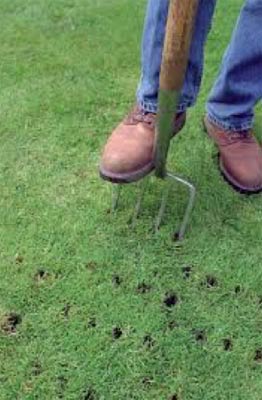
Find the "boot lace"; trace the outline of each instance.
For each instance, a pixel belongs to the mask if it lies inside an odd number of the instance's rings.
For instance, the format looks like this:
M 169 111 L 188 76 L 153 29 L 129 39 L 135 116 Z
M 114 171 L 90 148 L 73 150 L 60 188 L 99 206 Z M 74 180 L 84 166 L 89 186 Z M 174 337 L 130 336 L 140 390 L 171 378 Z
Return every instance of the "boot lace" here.
M 155 124 L 156 114 L 147 112 L 143 110 L 138 106 L 136 106 L 127 117 L 126 119 L 126 123 L 129 125 L 135 125 L 139 123 L 144 123 L 148 125 L 149 127 L 153 128 Z

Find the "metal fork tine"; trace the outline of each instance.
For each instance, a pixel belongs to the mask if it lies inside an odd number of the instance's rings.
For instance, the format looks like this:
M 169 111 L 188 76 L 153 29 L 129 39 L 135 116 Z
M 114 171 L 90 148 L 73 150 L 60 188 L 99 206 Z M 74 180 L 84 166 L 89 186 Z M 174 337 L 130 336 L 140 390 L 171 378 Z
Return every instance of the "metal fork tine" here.
M 113 184 L 112 187 L 112 213 L 115 213 L 118 207 L 121 193 L 121 185 L 119 184 Z
M 176 181 L 177 182 L 184 185 L 189 191 L 189 198 L 187 206 L 184 214 L 183 219 L 178 232 L 176 232 L 176 236 L 179 240 L 183 240 L 188 224 L 189 220 L 195 201 L 196 193 L 196 189 L 191 183 L 184 179 L 169 172 L 166 172 L 166 179 L 172 182 Z M 148 185 L 151 174 L 145 179 L 141 180 L 138 185 L 138 193 L 137 200 L 131 221 L 131 228 L 135 227 L 136 223 L 141 211 L 141 208 L 145 192 Z M 165 213 L 168 200 L 171 188 L 170 183 L 167 183 L 162 198 L 161 203 L 155 224 L 155 233 L 159 230 Z M 122 185 L 118 184 L 113 184 L 112 189 L 112 210 L 113 214 L 117 210 L 121 194 Z
M 148 175 L 145 179 L 141 180 L 138 184 L 138 191 L 139 189 L 137 200 L 135 206 L 134 212 L 132 218 L 131 226 L 132 228 L 135 227 L 137 220 L 139 217 L 141 210 L 141 208 L 145 192 L 148 185 L 150 175 L 149 177 Z
M 189 182 L 188 181 L 169 172 L 167 172 L 167 177 L 172 180 L 174 180 L 182 184 L 187 187 L 188 190 L 189 188 L 189 199 L 183 219 L 183 220 L 177 235 L 178 239 L 178 240 L 182 240 L 184 237 L 188 224 L 189 220 L 195 201 L 196 194 L 196 190 L 194 186 Z
M 155 232 L 157 232 L 160 228 L 163 218 L 166 208 L 170 191 L 170 186 L 168 183 L 165 189 L 162 198 L 161 203 L 157 218 L 156 217 L 155 228 Z

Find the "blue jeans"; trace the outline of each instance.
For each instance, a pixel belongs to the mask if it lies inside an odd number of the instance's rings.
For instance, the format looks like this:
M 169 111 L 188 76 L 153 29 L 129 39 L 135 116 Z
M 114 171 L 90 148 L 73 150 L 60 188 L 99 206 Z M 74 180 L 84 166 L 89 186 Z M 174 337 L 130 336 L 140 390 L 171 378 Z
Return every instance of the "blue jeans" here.
M 214 85 L 206 106 L 208 118 L 228 131 L 243 131 L 252 128 L 254 117 L 254 108 L 256 104 L 262 97 L 262 0 L 246 0 L 239 17 L 230 43 L 224 56 L 219 75 Z M 147 10 L 142 43 L 142 66 L 141 77 L 137 93 L 137 101 L 145 111 L 156 112 L 157 108 L 160 70 L 169 0 L 148 0 Z M 195 104 L 200 88 L 203 71 L 204 47 L 211 25 L 216 4 L 216 0 L 200 0 L 187 72 L 179 106 L 178 113 Z

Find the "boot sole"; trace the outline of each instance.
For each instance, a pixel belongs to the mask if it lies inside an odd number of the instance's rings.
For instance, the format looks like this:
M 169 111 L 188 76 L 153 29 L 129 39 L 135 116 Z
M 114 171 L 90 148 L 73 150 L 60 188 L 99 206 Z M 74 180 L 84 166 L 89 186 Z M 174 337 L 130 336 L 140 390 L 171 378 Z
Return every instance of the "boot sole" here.
M 248 195 L 253 195 L 258 194 L 262 192 L 262 185 L 260 188 L 256 188 L 252 189 L 244 187 L 241 185 L 229 174 L 224 166 L 220 156 L 220 155 L 219 151 L 217 155 L 218 164 L 218 168 L 223 179 L 237 192 L 241 194 Z M 209 133 L 205 123 L 205 119 L 203 119 L 203 127 L 209 139 L 214 143 L 214 139 L 212 137 Z
M 138 170 L 131 173 L 129 172 L 130 173 L 113 174 L 108 171 L 104 170 L 102 166 L 100 166 L 100 170 L 99 172 L 102 179 L 110 182 L 116 184 L 127 184 L 135 182 L 145 177 L 153 171 L 155 167 L 153 163 L 150 163 Z
M 138 181 L 142 179 L 151 173 L 155 168 L 154 162 L 152 159 L 152 161 L 143 167 L 138 170 L 131 172 L 118 174 L 107 171 L 101 166 L 99 171 L 100 177 L 104 180 L 108 181 L 115 184 L 124 184 L 133 183 Z M 173 137 L 175 136 L 183 129 L 186 122 L 186 118 L 182 117 L 178 124 L 178 125 Z

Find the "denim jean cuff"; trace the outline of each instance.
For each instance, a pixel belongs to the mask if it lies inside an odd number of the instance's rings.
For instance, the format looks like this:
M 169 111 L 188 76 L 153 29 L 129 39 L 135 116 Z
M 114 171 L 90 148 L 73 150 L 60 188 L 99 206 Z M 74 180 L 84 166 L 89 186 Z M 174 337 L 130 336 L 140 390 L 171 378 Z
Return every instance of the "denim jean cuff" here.
M 158 106 L 157 102 L 151 102 L 140 99 L 138 95 L 137 100 L 137 104 L 144 110 L 142 111 L 153 113 L 157 113 Z M 186 111 L 187 109 L 188 108 L 193 106 L 195 102 L 191 101 L 192 102 L 187 101 L 189 102 L 183 102 L 178 105 L 177 109 L 177 113 L 181 113 Z
M 254 119 L 252 118 L 248 118 L 240 123 L 235 121 L 228 122 L 221 120 L 216 117 L 209 111 L 207 113 L 207 117 L 209 121 L 222 128 L 227 132 L 230 134 L 230 132 L 245 132 L 253 128 Z
M 141 107 L 144 112 L 154 113 L 155 114 L 157 113 L 157 109 L 158 107 L 157 102 L 153 102 L 145 101 L 137 97 L 137 104 Z

